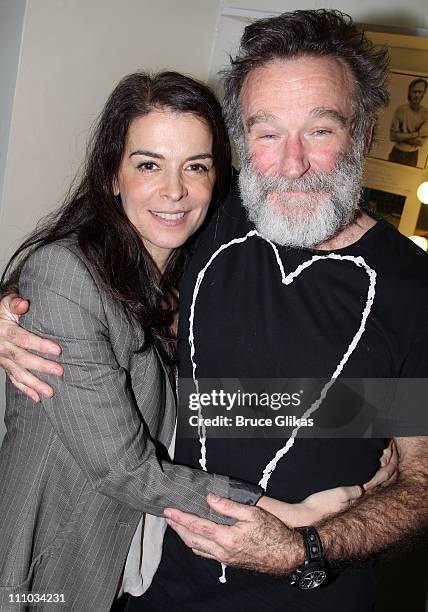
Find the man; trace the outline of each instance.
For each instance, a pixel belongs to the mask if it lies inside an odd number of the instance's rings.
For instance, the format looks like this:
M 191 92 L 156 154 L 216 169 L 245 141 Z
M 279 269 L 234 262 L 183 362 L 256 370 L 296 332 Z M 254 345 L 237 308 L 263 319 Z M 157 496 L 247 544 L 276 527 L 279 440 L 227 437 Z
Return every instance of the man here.
M 428 108 L 422 106 L 422 101 L 425 95 L 428 84 L 426 80 L 421 78 L 416 78 L 409 84 L 408 91 L 408 104 L 404 104 L 396 108 L 391 124 L 390 131 L 390 139 L 394 145 L 388 157 L 389 161 L 411 166 L 416 167 L 418 162 L 418 149 L 424 145 L 428 136 Z
M 223 207 L 216 212 L 182 282 L 179 339 L 180 375 L 197 381 L 204 378 L 306 378 L 427 376 L 428 365 L 425 348 L 428 336 L 424 313 L 428 293 L 426 256 L 386 223 L 375 220 L 358 207 L 363 156 L 368 149 L 377 110 L 386 103 L 386 53 L 373 50 L 345 16 L 335 11 L 297 11 L 247 26 L 238 55 L 226 77 L 225 110 L 242 165 L 238 188 L 235 184 Z M 324 578 L 323 554 L 334 565 L 343 560 L 367 557 L 416 531 L 426 519 L 427 449 L 423 438 L 399 438 L 400 472 L 398 482 L 361 500 L 345 513 L 319 524 L 316 531 L 303 534 L 289 528 L 265 511 L 210 497 L 209 504 L 237 521 L 234 526 L 222 527 L 172 509 L 166 512 L 172 528 L 167 531 L 162 562 L 151 589 L 142 598 L 130 598 L 127 609 L 193 611 L 334 610 L 361 611 L 371 609 L 374 597 L 373 567 L 368 561 L 361 569 L 343 569 L 321 587 L 303 592 L 286 577 L 299 569 L 295 584 L 305 572 L 305 556 L 314 556 L 306 586 L 314 586 Z M 293 502 L 312 492 L 344 482 L 363 482 L 374 471 L 383 440 L 373 439 L 288 439 L 212 439 L 201 435 L 199 439 L 177 439 L 176 461 L 263 484 L 271 496 Z

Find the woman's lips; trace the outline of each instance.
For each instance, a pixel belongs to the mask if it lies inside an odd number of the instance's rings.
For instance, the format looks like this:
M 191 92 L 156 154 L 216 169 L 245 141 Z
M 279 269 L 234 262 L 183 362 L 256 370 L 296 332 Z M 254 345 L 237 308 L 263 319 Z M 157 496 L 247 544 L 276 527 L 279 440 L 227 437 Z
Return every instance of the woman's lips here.
M 170 213 L 158 211 L 150 211 L 153 216 L 155 217 L 158 222 L 164 225 L 171 227 L 179 225 L 183 223 L 187 211 L 182 211 Z

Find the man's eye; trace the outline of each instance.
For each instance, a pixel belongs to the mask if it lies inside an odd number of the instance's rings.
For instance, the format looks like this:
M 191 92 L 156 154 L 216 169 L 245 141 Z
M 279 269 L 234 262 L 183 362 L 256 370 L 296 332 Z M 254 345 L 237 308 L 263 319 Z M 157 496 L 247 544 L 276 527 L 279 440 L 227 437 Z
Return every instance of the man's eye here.
M 276 134 L 268 133 L 267 134 L 263 134 L 259 136 L 260 139 L 264 139 L 268 140 L 277 138 L 276 137 Z
M 332 131 L 328 129 L 321 128 L 314 131 L 313 134 L 317 136 L 321 136 L 328 135 L 332 133 Z
M 156 163 L 149 161 L 145 162 L 143 162 L 138 165 L 138 169 L 142 171 L 152 171 L 157 169 L 158 167 Z
M 187 170 L 189 170 L 193 172 L 202 173 L 206 173 L 210 170 L 209 169 L 206 165 L 199 163 L 193 163 L 188 166 L 187 165 Z

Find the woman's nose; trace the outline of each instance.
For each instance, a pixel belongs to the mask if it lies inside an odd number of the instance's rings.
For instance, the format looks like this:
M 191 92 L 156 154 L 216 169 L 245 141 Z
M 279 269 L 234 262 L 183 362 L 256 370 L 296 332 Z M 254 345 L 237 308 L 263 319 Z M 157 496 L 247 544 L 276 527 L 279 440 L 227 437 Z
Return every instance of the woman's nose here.
M 161 187 L 160 192 L 161 197 L 168 199 L 172 201 L 177 202 L 187 195 L 187 189 L 183 178 L 180 173 L 170 172 L 164 175 Z

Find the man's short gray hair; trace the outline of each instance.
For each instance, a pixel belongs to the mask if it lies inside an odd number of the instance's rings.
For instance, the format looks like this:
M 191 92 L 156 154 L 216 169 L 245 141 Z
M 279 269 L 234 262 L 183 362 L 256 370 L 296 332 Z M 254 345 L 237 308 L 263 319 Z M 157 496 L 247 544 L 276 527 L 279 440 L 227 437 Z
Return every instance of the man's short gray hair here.
M 349 16 L 339 11 L 321 9 L 319 10 L 300 10 L 257 21 L 247 26 L 244 31 L 237 56 L 231 59 L 231 66 L 223 71 L 225 94 L 223 106 L 229 129 L 239 149 L 242 147 L 244 135 L 240 96 L 243 84 L 248 74 L 254 69 L 272 60 L 297 58 L 302 56 L 325 57 L 333 57 L 343 63 L 350 71 L 354 84 L 353 116 L 351 128 L 356 137 L 363 138 L 369 128 L 374 122 L 380 108 L 387 106 L 389 99 L 387 84 L 389 57 L 387 48 L 376 48 L 355 25 Z

